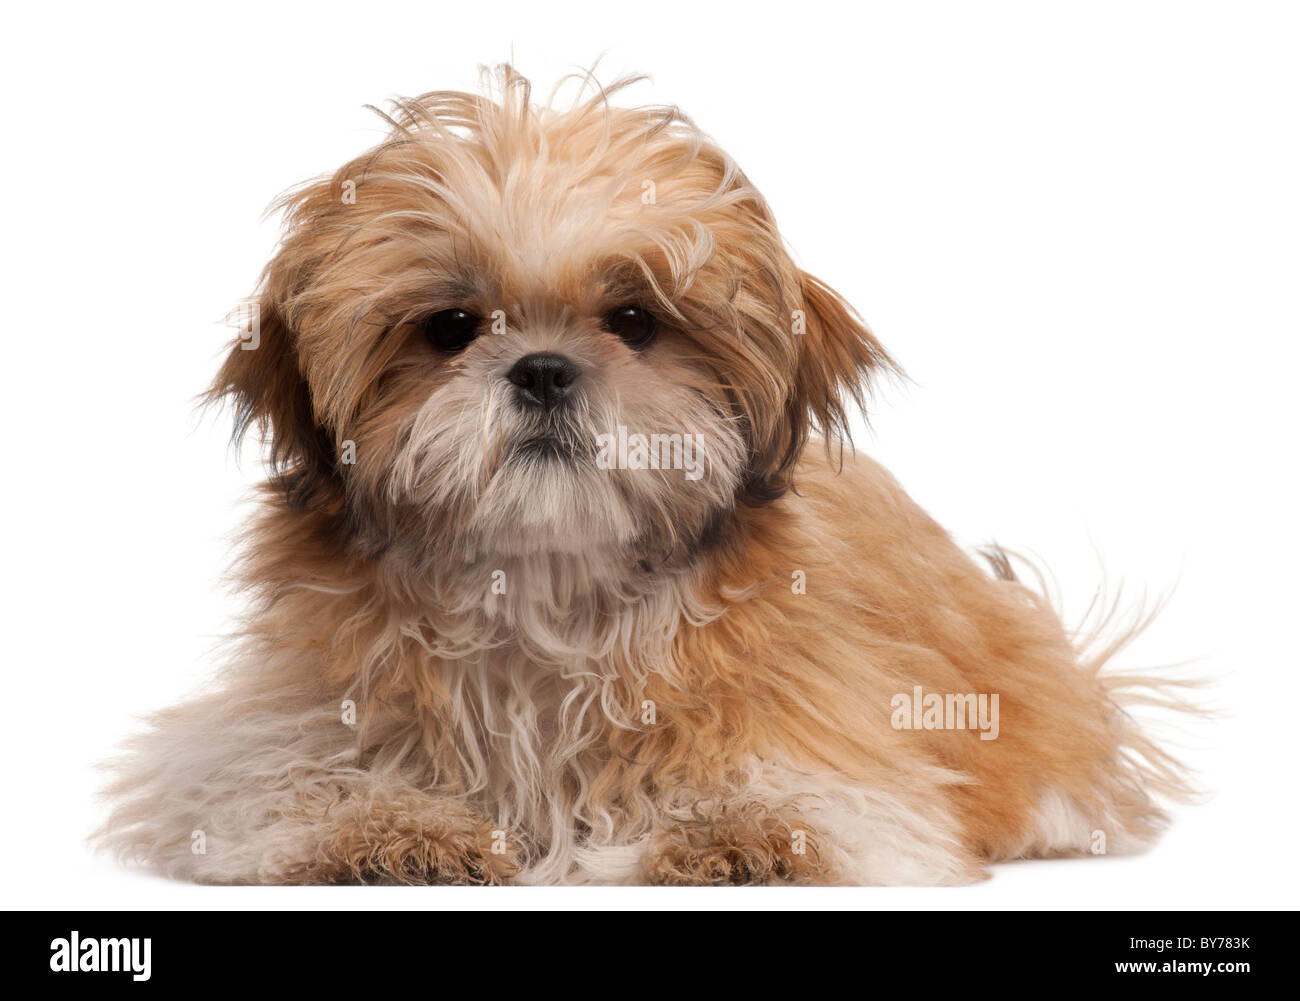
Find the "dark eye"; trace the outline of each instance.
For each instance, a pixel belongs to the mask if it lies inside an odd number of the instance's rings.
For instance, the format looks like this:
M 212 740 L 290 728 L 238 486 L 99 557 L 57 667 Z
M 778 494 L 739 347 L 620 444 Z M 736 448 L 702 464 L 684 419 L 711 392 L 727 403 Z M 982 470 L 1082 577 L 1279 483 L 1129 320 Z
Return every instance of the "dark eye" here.
M 440 351 L 453 352 L 462 350 L 477 337 L 481 321 L 479 317 L 462 309 L 447 309 L 434 314 L 426 322 L 425 334 L 430 343 Z
M 657 319 L 652 313 L 635 305 L 623 305 L 610 312 L 606 318 L 606 329 L 620 337 L 631 347 L 640 348 L 649 344 L 657 332 Z

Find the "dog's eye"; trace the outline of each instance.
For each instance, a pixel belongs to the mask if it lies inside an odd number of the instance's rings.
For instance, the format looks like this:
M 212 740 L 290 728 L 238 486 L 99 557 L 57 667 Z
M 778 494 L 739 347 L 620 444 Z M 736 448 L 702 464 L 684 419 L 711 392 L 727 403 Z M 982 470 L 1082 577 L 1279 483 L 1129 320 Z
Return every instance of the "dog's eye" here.
M 434 314 L 426 322 L 425 334 L 430 343 L 440 351 L 453 352 L 462 350 L 477 337 L 481 321 L 479 317 L 462 309 L 447 309 Z
M 656 334 L 658 325 L 656 317 L 648 311 L 636 305 L 623 305 L 610 312 L 606 318 L 606 329 L 620 337 L 632 348 L 641 348 L 649 344 Z

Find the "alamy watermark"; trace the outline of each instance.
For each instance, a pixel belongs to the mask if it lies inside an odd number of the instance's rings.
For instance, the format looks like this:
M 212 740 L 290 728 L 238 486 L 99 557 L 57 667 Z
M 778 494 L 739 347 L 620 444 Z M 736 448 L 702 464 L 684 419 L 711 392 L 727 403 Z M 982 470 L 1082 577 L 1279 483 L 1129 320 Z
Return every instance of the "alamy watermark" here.
M 134 981 L 149 981 L 151 974 L 151 938 L 84 938 L 74 929 L 67 938 L 56 938 L 50 943 L 51 955 L 49 964 L 51 972 L 130 972 Z
M 704 435 L 696 433 L 649 434 L 629 433 L 625 426 L 619 425 L 616 433 L 602 433 L 595 438 L 597 447 L 596 466 L 601 469 L 647 470 L 669 469 L 684 470 L 686 480 L 699 480 L 704 474 Z
M 914 686 L 912 694 L 898 693 L 891 698 L 891 724 L 895 730 L 980 730 L 980 740 L 996 740 L 999 733 L 999 694 L 924 693 L 921 686 Z

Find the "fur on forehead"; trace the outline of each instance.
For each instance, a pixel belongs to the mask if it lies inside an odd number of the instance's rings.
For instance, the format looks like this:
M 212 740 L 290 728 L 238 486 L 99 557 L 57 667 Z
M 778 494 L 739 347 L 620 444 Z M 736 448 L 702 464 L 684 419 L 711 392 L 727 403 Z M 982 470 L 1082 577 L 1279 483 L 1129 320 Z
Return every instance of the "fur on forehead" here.
M 269 440 L 276 477 L 294 505 L 336 504 L 343 493 L 337 442 L 403 363 L 401 330 L 439 310 L 473 302 L 520 320 L 530 309 L 592 313 L 621 301 L 636 300 L 657 312 L 696 351 L 744 432 L 749 456 L 738 499 L 760 504 L 788 490 L 795 462 L 813 429 L 824 432 L 828 446 L 847 429 L 846 401 L 862 405 L 866 375 L 893 367 L 886 353 L 842 297 L 792 263 L 766 202 L 732 160 L 675 107 L 616 108 L 610 99 L 636 78 L 624 79 L 562 107 L 533 103 L 528 82 L 508 65 L 486 73 L 485 93 L 436 92 L 394 103 L 387 140 L 332 175 L 286 194 L 283 243 L 264 273 L 259 299 L 264 346 L 255 352 L 235 343 L 210 395 L 235 399 L 237 434 L 257 423 Z

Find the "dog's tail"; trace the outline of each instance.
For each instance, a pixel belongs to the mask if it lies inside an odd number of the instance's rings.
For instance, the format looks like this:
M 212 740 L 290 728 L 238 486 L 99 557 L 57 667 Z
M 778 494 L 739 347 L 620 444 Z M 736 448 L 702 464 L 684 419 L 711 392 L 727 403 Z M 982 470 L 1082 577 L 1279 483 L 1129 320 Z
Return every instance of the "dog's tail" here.
M 1168 821 L 1164 806 L 1176 803 L 1194 803 L 1204 798 L 1191 769 L 1167 749 L 1170 741 L 1169 725 L 1175 721 L 1215 714 L 1194 696 L 1210 684 L 1209 679 L 1185 676 L 1185 663 L 1141 670 L 1116 667 L 1121 654 L 1145 632 L 1169 603 L 1171 591 L 1154 600 L 1129 601 L 1121 584 L 1112 590 L 1104 577 L 1075 627 L 1063 626 L 1075 650 L 1078 668 L 1097 685 L 1111 708 L 1111 719 L 1123 783 L 1134 795 L 1138 806 L 1129 831 L 1139 843 L 1152 841 Z M 1020 584 L 1064 624 L 1067 619 L 1061 592 L 1042 562 L 995 544 L 978 550 L 997 579 Z

